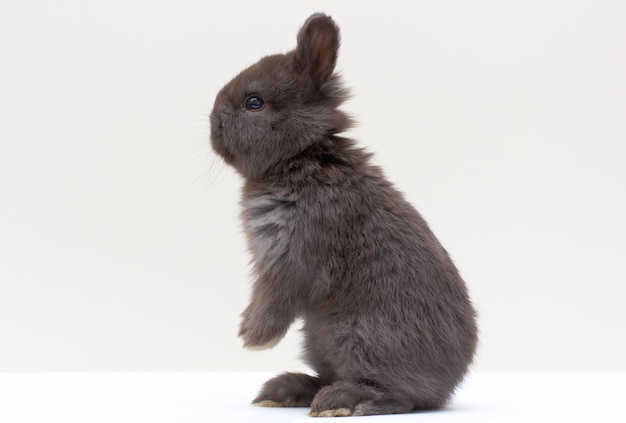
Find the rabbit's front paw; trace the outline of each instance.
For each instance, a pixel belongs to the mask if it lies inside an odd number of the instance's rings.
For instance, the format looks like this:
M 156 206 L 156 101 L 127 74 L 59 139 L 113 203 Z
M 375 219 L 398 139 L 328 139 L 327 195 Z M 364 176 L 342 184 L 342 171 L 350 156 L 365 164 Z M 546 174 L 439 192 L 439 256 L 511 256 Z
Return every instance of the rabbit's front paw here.
M 244 348 L 245 348 L 252 351 L 259 351 L 273 348 L 275 346 L 280 342 L 281 338 L 276 338 L 269 341 L 267 343 L 258 345 L 259 344 L 254 344 L 249 341 L 248 342 L 244 336 Z
M 239 334 L 243 339 L 245 348 L 252 350 L 261 350 L 273 348 L 284 337 L 290 322 L 277 313 L 269 310 L 252 312 L 249 307 L 243 314 L 243 318 L 240 327 Z

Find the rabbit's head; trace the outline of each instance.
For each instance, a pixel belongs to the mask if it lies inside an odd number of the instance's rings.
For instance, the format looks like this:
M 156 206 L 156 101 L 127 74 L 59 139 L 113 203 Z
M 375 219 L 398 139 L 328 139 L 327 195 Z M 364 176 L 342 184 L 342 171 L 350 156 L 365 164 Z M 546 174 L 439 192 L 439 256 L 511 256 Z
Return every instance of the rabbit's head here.
M 316 142 L 343 131 L 350 126 L 350 118 L 337 108 L 347 97 L 347 91 L 342 88 L 339 78 L 334 72 L 339 45 L 339 29 L 331 18 L 322 14 L 314 14 L 307 20 L 298 35 L 296 49 L 285 54 L 267 56 L 245 70 L 224 86 L 217 96 L 211 116 L 211 141 L 213 149 L 247 179 L 260 178 L 270 169 L 297 155 Z

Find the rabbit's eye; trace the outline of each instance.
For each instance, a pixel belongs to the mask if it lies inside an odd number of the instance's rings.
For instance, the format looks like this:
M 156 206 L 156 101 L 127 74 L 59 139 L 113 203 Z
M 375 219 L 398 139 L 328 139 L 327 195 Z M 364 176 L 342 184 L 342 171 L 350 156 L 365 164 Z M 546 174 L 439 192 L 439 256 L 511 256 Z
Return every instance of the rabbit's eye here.
M 248 96 L 245 102 L 245 106 L 247 110 L 252 111 L 257 111 L 263 108 L 264 104 L 264 100 L 260 97 L 257 95 L 252 95 Z

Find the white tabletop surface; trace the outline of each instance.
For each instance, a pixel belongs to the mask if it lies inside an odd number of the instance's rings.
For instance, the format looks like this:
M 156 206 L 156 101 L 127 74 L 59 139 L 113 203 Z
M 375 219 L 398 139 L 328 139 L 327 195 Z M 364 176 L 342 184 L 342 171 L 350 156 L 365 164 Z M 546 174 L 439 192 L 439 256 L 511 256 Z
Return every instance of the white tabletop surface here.
M 315 422 L 329 420 L 307 417 L 307 408 L 262 408 L 249 404 L 263 381 L 273 375 L 266 373 L 0 373 L 0 423 L 109 422 L 113 423 L 138 422 L 160 423 L 211 422 Z M 340 418 L 340 423 L 354 418 L 364 422 L 499 422 L 626 422 L 626 373 L 478 373 L 470 376 L 458 391 L 452 404 L 445 410 L 386 416 Z

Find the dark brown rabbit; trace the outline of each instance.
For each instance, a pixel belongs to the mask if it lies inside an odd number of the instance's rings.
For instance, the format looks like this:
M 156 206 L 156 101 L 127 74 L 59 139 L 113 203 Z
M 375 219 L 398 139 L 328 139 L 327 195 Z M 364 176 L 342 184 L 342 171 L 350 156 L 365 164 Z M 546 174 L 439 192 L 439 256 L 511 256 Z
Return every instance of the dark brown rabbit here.
M 451 260 L 420 215 L 387 180 L 380 169 L 369 162 L 371 155 L 340 134 L 352 124 L 350 118 L 338 108 L 348 96 L 334 71 L 339 45 L 339 29 L 330 17 L 318 13 L 308 19 L 298 34 L 296 49 L 288 53 L 264 57 L 228 83 L 217 96 L 211 116 L 211 140 L 214 150 L 243 176 L 242 218 L 253 259 L 255 277 L 251 301 L 243 314 L 239 333 L 248 349 L 270 348 L 279 342 L 296 318 L 304 318 L 304 357 L 317 375 L 286 373 L 269 380 L 253 403 L 263 406 L 311 406 L 311 416 L 333 416 L 399 413 L 440 407 L 447 403 L 472 362 L 477 342 L 475 315 L 464 283 Z

